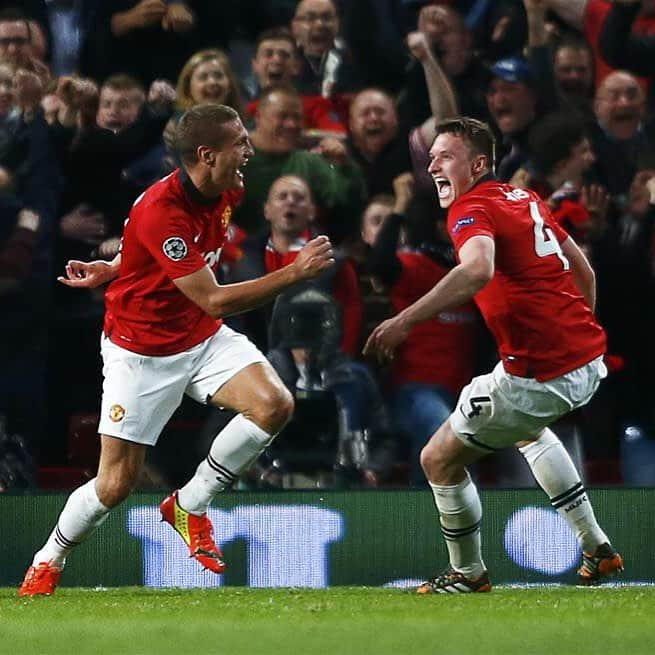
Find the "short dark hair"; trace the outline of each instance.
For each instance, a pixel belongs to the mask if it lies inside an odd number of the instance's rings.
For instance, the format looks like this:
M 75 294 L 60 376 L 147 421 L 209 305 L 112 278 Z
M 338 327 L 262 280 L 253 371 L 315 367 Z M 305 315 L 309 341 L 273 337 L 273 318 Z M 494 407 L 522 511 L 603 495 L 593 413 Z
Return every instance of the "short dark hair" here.
M 575 113 L 554 112 L 547 115 L 538 121 L 531 129 L 528 136 L 528 144 L 532 161 L 536 166 L 541 174 L 547 176 L 553 172 L 557 164 L 563 162 L 571 156 L 573 147 L 580 143 L 583 139 L 588 137 L 586 126 L 583 119 Z
M 258 35 L 255 44 L 255 54 L 259 49 L 260 45 L 265 41 L 288 41 L 292 46 L 294 52 L 297 52 L 297 43 L 290 30 L 285 27 L 273 27 L 275 28 L 270 28 L 263 31 Z
M 198 162 L 197 149 L 204 145 L 214 148 L 220 148 L 224 143 L 227 133 L 226 124 L 240 120 L 238 112 L 228 106 L 210 103 L 195 106 L 185 112 L 180 119 L 176 128 L 175 141 L 175 148 L 184 164 L 194 164 Z
M 130 75 L 123 73 L 115 73 L 106 78 L 102 84 L 103 87 L 108 87 L 117 90 L 126 91 L 137 90 L 145 94 L 145 90 L 141 82 Z
M 564 48 L 569 48 L 573 50 L 578 50 L 585 51 L 589 54 L 590 61 L 593 65 L 594 57 L 593 50 L 586 40 L 578 36 L 569 34 L 564 36 L 557 40 L 552 48 L 553 58 L 558 51 Z
M 490 169 L 494 169 L 496 140 L 492 131 L 488 124 L 473 118 L 461 116 L 442 120 L 436 124 L 436 136 L 443 134 L 452 134 L 461 137 L 466 143 L 473 153 L 483 155 L 487 157 Z

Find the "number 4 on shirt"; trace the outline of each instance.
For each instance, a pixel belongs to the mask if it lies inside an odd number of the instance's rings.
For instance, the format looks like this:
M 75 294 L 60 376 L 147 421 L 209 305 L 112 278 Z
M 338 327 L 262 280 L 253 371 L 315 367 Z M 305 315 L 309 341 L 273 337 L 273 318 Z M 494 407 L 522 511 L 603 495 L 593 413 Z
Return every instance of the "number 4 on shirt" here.
M 530 215 L 534 222 L 535 250 L 537 256 L 544 257 L 552 255 L 556 255 L 562 263 L 564 270 L 570 270 L 570 263 L 562 251 L 559 243 L 552 230 L 548 227 L 544 225 L 544 221 L 539 211 L 538 203 L 534 201 L 529 203 L 530 211 Z

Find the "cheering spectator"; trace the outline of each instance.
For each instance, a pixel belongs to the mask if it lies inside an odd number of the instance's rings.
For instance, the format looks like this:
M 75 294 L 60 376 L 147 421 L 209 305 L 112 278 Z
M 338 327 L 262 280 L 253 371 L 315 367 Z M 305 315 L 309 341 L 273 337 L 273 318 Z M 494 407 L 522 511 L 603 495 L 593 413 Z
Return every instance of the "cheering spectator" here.
M 555 45 L 553 53 L 553 70 L 562 108 L 571 108 L 580 112 L 583 116 L 593 118 L 593 108 L 592 104 L 594 88 L 593 53 L 588 44 L 582 39 L 570 37 L 561 40 Z
M 262 212 L 270 227 L 268 232 L 248 239 L 243 245 L 244 254 L 234 270 L 232 282 L 253 278 L 278 269 L 294 260 L 301 248 L 315 233 L 314 221 L 316 210 L 308 183 L 299 177 L 292 175 L 286 175 L 277 179 L 271 186 Z M 326 271 L 313 283 L 331 294 L 340 305 L 343 318 L 343 332 L 340 350 L 353 355 L 358 351 L 361 327 L 361 300 L 354 265 L 337 251 L 337 265 Z M 242 315 L 243 331 L 264 351 L 273 346 L 267 342 L 267 327 L 270 322 L 270 306 Z
M 280 84 L 292 85 L 299 71 L 300 62 L 299 55 L 295 41 L 290 32 L 283 28 L 274 28 L 261 33 L 257 39 L 255 55 L 252 62 L 252 68 L 255 75 L 259 92 Z M 302 94 L 302 98 L 305 129 L 327 131 L 335 133 L 343 133 L 347 130 L 340 120 L 330 98 L 314 94 Z M 247 107 L 249 116 L 254 117 L 257 109 L 257 92 Z
M 408 69 L 406 76 L 406 84 L 400 107 L 401 115 L 413 126 L 422 123 L 431 115 L 430 110 L 432 106 L 429 79 L 429 69 L 425 67 L 430 61 L 426 54 L 432 54 L 438 65 L 448 78 L 453 88 L 456 101 L 462 115 L 471 116 L 486 121 L 488 114 L 484 93 L 490 75 L 476 55 L 473 45 L 473 35 L 467 27 L 462 14 L 456 7 L 430 3 L 423 7 L 419 13 L 417 31 L 408 35 L 408 45 L 416 60 Z M 427 47 L 427 53 L 423 54 L 419 34 L 424 37 Z
M 393 191 L 392 181 L 400 174 L 411 170 L 408 141 L 408 129 L 400 124 L 398 114 L 392 97 L 381 89 L 365 89 L 357 94 L 351 103 L 349 124 L 350 132 L 350 149 L 353 157 L 363 170 L 366 179 L 369 196 Z
M 291 24 L 291 28 L 301 54 L 301 66 L 299 74 L 299 87 L 302 93 L 332 98 L 338 107 L 342 120 L 347 116 L 348 95 L 361 87 L 362 74 L 358 70 L 356 63 L 343 42 L 337 38 L 340 28 L 340 20 L 336 0 L 301 0 L 297 6 Z
M 593 126 L 592 137 L 593 148 L 596 155 L 595 173 L 600 183 L 607 188 L 612 195 L 626 195 L 637 169 L 655 166 L 655 153 L 652 140 L 643 125 L 646 108 L 645 93 L 634 76 L 627 72 L 617 71 L 608 75 L 597 89 L 594 105 L 596 120 Z
M 246 193 L 242 204 L 235 213 L 235 221 L 251 235 L 265 226 L 262 211 L 270 188 L 275 179 L 283 175 L 296 175 L 304 179 L 309 185 L 319 210 L 317 222 L 337 243 L 357 230 L 358 217 L 365 200 L 365 184 L 359 167 L 350 159 L 344 146 L 339 140 L 332 138 L 323 139 L 311 153 L 301 149 L 301 138 L 303 122 L 302 103 L 299 93 L 292 86 L 273 87 L 262 94 L 256 115 L 256 128 L 250 135 L 256 152 L 245 169 Z

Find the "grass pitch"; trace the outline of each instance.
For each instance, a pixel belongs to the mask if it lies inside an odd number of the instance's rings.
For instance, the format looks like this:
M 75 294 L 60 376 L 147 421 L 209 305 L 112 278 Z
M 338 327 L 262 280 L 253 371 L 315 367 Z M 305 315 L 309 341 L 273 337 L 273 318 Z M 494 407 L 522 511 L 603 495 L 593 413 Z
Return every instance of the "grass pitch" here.
M 394 589 L 341 587 L 322 590 L 227 588 L 216 590 L 156 590 L 132 587 L 101 590 L 62 588 L 51 598 L 18 599 L 15 589 L 0 589 L 0 653 L 11 655 L 90 654 L 107 655 L 219 655 L 315 655 L 414 654 L 465 655 L 540 655 L 655 654 L 655 587 L 623 587 L 591 588 L 495 588 L 492 593 L 456 596 L 420 596 Z

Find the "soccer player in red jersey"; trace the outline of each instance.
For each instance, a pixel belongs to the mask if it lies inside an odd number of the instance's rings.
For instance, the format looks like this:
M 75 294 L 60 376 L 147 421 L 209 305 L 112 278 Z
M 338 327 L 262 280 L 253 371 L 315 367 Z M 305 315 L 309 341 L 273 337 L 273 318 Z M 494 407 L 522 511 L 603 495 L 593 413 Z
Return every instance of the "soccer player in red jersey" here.
M 548 493 L 552 504 L 576 535 L 584 553 L 577 580 L 588 585 L 623 568 L 623 561 L 599 526 L 579 476 L 564 447 L 548 426 L 566 413 L 587 403 L 604 377 L 605 334 L 594 318 L 595 274 L 578 246 L 552 219 L 549 210 L 535 193 L 500 183 L 493 178 L 494 139 L 487 125 L 467 117 L 440 122 L 430 154 L 431 162 L 428 169 L 436 185 L 440 205 L 448 210 L 448 229 L 460 262 L 426 294 L 394 317 L 380 324 L 369 337 L 364 350 L 391 357 L 413 326 L 474 298 L 497 343 L 501 360 L 492 373 L 474 378 L 462 391 L 454 411 L 421 451 L 421 464 L 433 492 L 450 558 L 448 569 L 419 587 L 419 593 L 483 592 L 492 589 L 481 554 L 480 527 L 482 512 L 478 492 L 465 467 L 488 453 L 517 444 L 542 488 Z
M 185 393 L 197 401 L 237 410 L 237 416 L 218 434 L 190 482 L 161 502 L 162 518 L 181 535 L 195 560 L 218 574 L 226 568 L 220 551 L 213 540 L 213 529 L 206 512 L 213 497 L 235 481 L 265 449 L 291 417 L 294 400 L 263 355 L 249 340 L 222 324 L 221 317 L 257 307 L 297 281 L 311 278 L 334 263 L 330 241 L 323 235 L 308 241 L 292 263 L 260 278 L 233 285 L 218 285 L 215 275 L 233 209 L 243 196 L 243 167 L 254 153 L 247 133 L 234 109 L 207 103 L 190 109 L 178 123 L 176 142 L 183 166 L 152 186 L 136 200 L 125 225 L 121 253 L 111 262 L 69 262 L 61 282 L 73 287 L 94 287 L 114 279 L 106 293 L 106 309 L 101 348 L 104 362 L 104 381 L 100 423 L 101 451 L 97 477 L 72 492 L 46 544 L 36 553 L 19 592 L 24 596 L 53 594 L 68 553 L 104 521 L 110 510 L 126 498 L 138 479 L 148 446 L 153 446 Z

